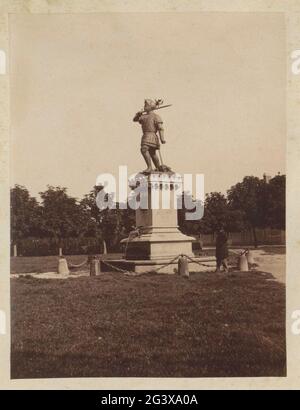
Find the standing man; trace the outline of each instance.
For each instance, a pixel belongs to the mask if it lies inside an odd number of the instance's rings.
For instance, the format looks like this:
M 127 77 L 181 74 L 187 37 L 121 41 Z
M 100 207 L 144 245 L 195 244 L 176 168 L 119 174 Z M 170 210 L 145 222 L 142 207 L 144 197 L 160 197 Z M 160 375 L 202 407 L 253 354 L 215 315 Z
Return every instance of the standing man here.
M 146 173 L 150 173 L 152 170 L 152 166 L 151 159 L 153 162 L 156 170 L 160 170 L 160 162 L 156 152 L 160 146 L 160 142 L 165 145 L 163 122 L 159 115 L 158 115 L 152 111 L 157 107 L 157 103 L 150 99 L 146 99 L 144 103 L 144 108 L 145 114 L 143 111 L 139 111 L 134 117 L 132 121 L 141 123 L 143 133 L 141 143 L 141 152 L 148 167 L 142 172 Z M 160 136 L 158 138 L 157 132 Z
M 227 271 L 228 273 L 228 263 L 227 259 L 229 255 L 228 248 L 228 238 L 226 233 L 223 227 L 222 227 L 217 231 L 216 244 L 216 255 L 217 265 L 216 272 L 220 272 L 221 270 L 221 266 L 223 266 L 226 273 Z

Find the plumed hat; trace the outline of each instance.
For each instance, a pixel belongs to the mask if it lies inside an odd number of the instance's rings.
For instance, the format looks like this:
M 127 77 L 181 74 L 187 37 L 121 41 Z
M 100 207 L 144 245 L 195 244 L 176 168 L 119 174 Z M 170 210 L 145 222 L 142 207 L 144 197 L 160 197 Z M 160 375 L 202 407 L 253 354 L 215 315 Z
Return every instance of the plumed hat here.
M 150 99 L 145 99 L 144 104 L 152 108 L 155 108 L 156 106 L 156 102 L 154 100 Z

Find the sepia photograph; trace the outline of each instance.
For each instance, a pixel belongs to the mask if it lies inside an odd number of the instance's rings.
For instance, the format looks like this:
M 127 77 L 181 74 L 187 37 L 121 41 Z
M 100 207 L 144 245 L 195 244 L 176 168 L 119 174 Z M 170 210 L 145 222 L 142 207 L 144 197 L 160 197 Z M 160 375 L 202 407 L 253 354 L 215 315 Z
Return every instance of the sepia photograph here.
M 300 155 L 300 1 L 197 0 L 183 1 L 110 0 L 14 0 L 0 4 L 0 390 L 67 390 L 69 405 L 79 404 L 80 396 L 73 390 L 88 390 L 84 406 L 199 405 L 202 398 L 200 390 L 291 390 L 299 388 L 300 333 L 299 276 L 300 251 L 299 187 Z M 16 406 L 28 399 L 23 394 L 14 396 Z
M 285 289 L 286 219 L 286 107 L 285 19 L 281 13 L 81 13 L 60 15 L 9 15 L 10 47 L 10 124 L 11 290 L 11 379 L 107 377 L 286 377 L 286 293 Z

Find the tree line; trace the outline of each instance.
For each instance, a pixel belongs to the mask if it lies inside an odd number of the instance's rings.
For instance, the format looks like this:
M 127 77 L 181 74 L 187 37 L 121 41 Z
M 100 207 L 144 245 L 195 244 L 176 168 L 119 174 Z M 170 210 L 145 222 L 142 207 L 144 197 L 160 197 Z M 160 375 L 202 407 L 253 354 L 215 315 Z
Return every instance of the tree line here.
M 252 176 L 248 176 L 244 177 L 243 181 L 236 184 L 228 190 L 226 195 L 219 192 L 213 192 L 206 195 L 204 207 L 204 217 L 199 221 L 185 221 L 181 212 L 180 223 L 181 229 L 186 233 L 194 235 L 201 233 L 215 233 L 221 225 L 228 232 L 233 232 L 252 231 L 254 240 L 254 245 L 258 246 L 256 231 L 259 229 L 271 228 L 285 230 L 285 220 L 286 202 L 285 198 L 286 182 L 286 176 L 279 174 L 269 180 Z
M 119 250 L 120 240 L 127 237 L 129 232 L 135 228 L 135 211 L 129 208 L 121 210 L 117 203 L 116 209 L 99 210 L 96 204 L 96 197 L 99 189 L 95 187 L 82 198 L 78 199 L 69 195 L 66 187 L 48 186 L 46 190 L 40 193 L 40 203 L 36 198 L 31 196 L 27 188 L 16 184 L 11 190 L 11 239 L 12 245 L 18 245 L 26 240 L 43 240 L 47 242 L 51 241 L 57 249 L 64 246 L 72 238 L 82 245 L 84 253 L 88 253 L 90 249 L 84 249 L 84 244 L 89 242 L 87 238 L 92 238 L 94 246 L 102 246 L 102 249 Z M 184 233 L 195 236 L 204 233 L 214 233 L 221 224 L 229 232 L 240 232 L 244 230 L 252 230 L 256 246 L 256 228 L 270 228 L 285 229 L 285 175 L 278 175 L 268 180 L 252 176 L 248 176 L 228 190 L 226 195 L 219 192 L 212 192 L 206 195 L 204 207 L 204 217 L 199 221 L 186 221 L 184 217 L 186 209 L 178 210 L 179 227 Z

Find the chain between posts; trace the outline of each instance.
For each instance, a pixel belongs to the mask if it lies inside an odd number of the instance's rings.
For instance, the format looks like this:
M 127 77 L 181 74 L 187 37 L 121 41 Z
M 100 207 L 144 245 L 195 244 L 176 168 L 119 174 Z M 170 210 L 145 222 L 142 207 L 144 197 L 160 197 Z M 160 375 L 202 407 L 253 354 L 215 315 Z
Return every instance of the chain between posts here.
M 184 256 L 192 262 L 197 264 L 201 266 L 207 267 L 211 267 L 210 268 L 213 266 L 206 264 L 202 263 L 193 258 L 192 258 L 187 255 L 183 254 L 182 256 Z
M 123 273 L 127 275 L 137 276 L 143 274 L 147 274 L 155 272 L 157 273 L 158 272 L 164 268 L 172 264 L 182 256 L 186 257 L 190 262 L 198 264 L 200 266 L 208 267 L 210 268 L 213 266 L 197 261 L 196 259 L 189 256 L 185 254 L 178 254 L 178 255 L 168 262 L 163 264 L 158 268 L 154 270 L 154 269 L 141 273 L 136 273 L 136 272 L 120 268 L 119 268 L 100 258 L 100 261 L 105 265 L 109 267 L 118 272 Z M 70 262 L 68 262 L 68 266 L 71 268 L 79 268 L 83 266 L 88 263 L 89 259 L 90 258 L 86 258 L 82 263 L 78 264 L 73 264 Z M 238 253 L 231 250 L 229 251 L 233 254 L 237 256 L 240 256 L 247 253 L 247 249 L 242 252 L 243 253 Z M 139 234 L 136 229 L 135 234 Z M 127 245 L 131 238 L 127 241 L 126 245 Z
M 72 268 L 79 268 L 83 266 L 88 263 L 88 260 L 90 259 L 86 258 L 85 261 L 81 262 L 83 263 L 77 264 L 73 264 L 70 262 L 69 261 L 67 262 L 69 267 Z
M 156 269 L 152 269 L 142 273 L 138 274 L 137 273 L 133 271 L 120 268 L 115 266 L 111 264 L 106 260 L 104 260 L 100 258 L 100 261 L 105 265 L 109 267 L 118 272 L 123 273 L 127 275 L 134 275 L 136 276 L 142 274 L 147 274 L 151 273 L 156 272 L 156 273 L 163 269 L 172 264 L 180 258 L 178 257 L 186 257 L 190 262 L 198 264 L 200 266 L 208 267 L 211 268 L 212 266 L 208 264 L 202 263 L 191 257 L 185 254 L 179 254 L 171 260 L 167 262 L 162 264 L 161 266 Z M 68 262 L 69 267 L 74 268 L 79 268 L 85 265 L 89 260 L 89 258 L 86 258 L 82 263 L 78 264 L 73 264 L 70 262 Z
M 156 273 L 163 269 L 164 268 L 172 264 L 182 256 L 183 256 L 190 260 L 191 262 L 196 263 L 201 266 L 212 268 L 212 266 L 207 264 L 202 263 L 184 254 L 178 254 L 178 255 L 168 262 L 163 264 L 158 268 L 154 270 L 154 269 L 141 273 L 137 273 L 132 271 L 120 268 L 117 267 L 113 265 L 106 261 L 102 260 L 100 261 L 104 264 L 118 272 L 123 273 L 127 275 L 135 275 L 135 276 L 143 274 L 147 274 L 155 272 Z
M 140 273 L 137 273 L 133 271 L 127 270 L 122 269 L 115 266 L 106 261 L 102 260 L 100 261 L 104 264 L 114 269 L 115 270 L 128 275 L 135 275 L 135 276 L 143 274 L 147 274 L 151 273 L 156 272 L 156 273 L 162 269 L 170 265 L 176 261 L 181 255 L 178 255 L 170 261 L 166 263 L 163 264 L 158 268 L 154 270 L 155 269 L 152 269 L 148 271 Z

